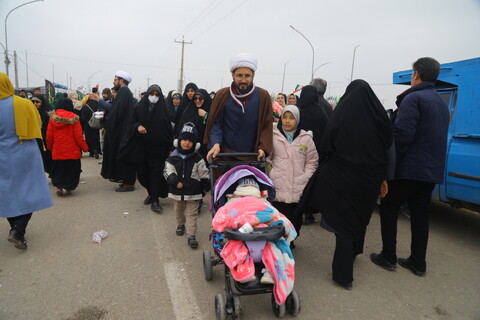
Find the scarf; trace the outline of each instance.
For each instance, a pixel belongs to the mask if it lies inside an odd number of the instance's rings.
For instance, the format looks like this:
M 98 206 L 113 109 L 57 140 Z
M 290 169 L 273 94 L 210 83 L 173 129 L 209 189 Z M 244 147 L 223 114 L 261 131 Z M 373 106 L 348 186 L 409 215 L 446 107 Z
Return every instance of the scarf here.
M 254 91 L 256 88 L 254 84 L 252 82 L 252 87 L 250 91 L 244 94 L 240 94 L 235 86 L 234 82 L 233 81 L 230 87 L 230 94 L 232 98 L 238 106 L 239 105 L 242 109 L 242 113 L 245 113 L 245 109 L 247 100 L 253 95 Z

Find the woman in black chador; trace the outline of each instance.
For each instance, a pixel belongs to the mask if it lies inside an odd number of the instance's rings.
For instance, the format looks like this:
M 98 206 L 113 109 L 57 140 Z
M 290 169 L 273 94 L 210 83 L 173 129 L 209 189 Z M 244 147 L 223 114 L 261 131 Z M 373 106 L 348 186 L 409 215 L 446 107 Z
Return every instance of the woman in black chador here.
M 37 142 L 42 155 L 43 164 L 45 172 L 50 174 L 51 170 L 52 162 L 52 155 L 51 151 L 46 148 L 46 134 L 49 121 L 50 117 L 48 113 L 54 109 L 51 106 L 43 95 L 34 95 L 31 100 L 39 112 L 42 123 L 41 130 L 43 141 L 37 138 Z
M 305 190 L 300 205 L 316 209 L 322 213 L 321 226 L 336 234 L 336 246 L 332 266 L 333 280 L 348 290 L 352 288 L 353 274 L 353 263 L 356 255 L 362 253 L 366 229 L 371 217 L 378 196 L 386 193 L 385 186 L 382 182 L 387 178 L 388 150 L 392 142 L 392 129 L 385 110 L 368 83 L 362 80 L 355 80 L 347 88 L 339 103 L 332 113 L 320 145 L 319 154 L 321 162 L 317 171 Z
M 183 113 L 189 104 L 193 104 L 193 98 L 195 93 L 198 88 L 196 84 L 194 83 L 188 83 L 185 87 L 183 93 L 183 94 L 180 105 L 177 110 L 175 120 L 175 125 L 177 125 Z
M 168 196 L 168 188 L 163 173 L 165 162 L 168 156 L 173 143 L 173 133 L 162 91 L 159 86 L 154 84 L 149 87 L 147 93 L 139 102 L 136 107 L 133 116 L 134 123 L 133 128 L 136 135 L 136 140 L 140 145 L 136 152 L 141 153 L 138 162 L 138 181 L 148 190 L 148 195 L 144 202 L 145 205 L 151 204 L 151 209 L 156 212 L 160 212 L 162 209 L 159 203 L 159 197 L 164 198 Z
M 190 103 L 185 109 L 183 113 L 175 127 L 174 136 L 178 137 L 179 132 L 187 122 L 192 122 L 197 130 L 199 139 L 198 141 L 203 142 L 205 130 L 206 123 L 210 109 L 212 101 L 207 91 L 203 89 L 199 89 L 195 91 L 193 99 L 193 103 Z M 205 160 L 207 152 L 207 146 L 203 143 L 198 151 L 203 157 Z

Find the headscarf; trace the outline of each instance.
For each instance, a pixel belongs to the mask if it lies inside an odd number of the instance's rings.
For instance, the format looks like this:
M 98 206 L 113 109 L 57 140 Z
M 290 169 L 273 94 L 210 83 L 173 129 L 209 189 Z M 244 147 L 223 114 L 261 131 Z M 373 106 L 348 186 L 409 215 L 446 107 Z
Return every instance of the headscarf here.
M 172 127 L 171 126 L 162 90 L 157 84 L 153 84 L 148 88 L 147 92 L 139 102 L 135 108 L 134 114 L 134 118 L 138 123 L 146 128 L 149 145 L 156 148 L 162 146 L 168 148 L 170 147 L 173 141 Z M 152 91 L 158 91 L 160 96 L 156 104 L 151 104 L 148 98 Z
M 23 140 L 28 140 L 36 138 L 42 139 L 41 129 L 40 131 L 41 121 L 40 116 L 35 107 L 31 101 L 14 95 L 14 88 L 8 76 L 4 73 L 0 72 L 0 100 L 13 96 L 12 100 L 14 112 L 15 128 L 16 132 L 21 144 Z
M 189 104 L 194 102 L 188 98 L 187 93 L 188 89 L 193 89 L 194 91 L 198 90 L 198 88 L 196 84 L 192 83 L 188 83 L 185 87 L 184 89 L 182 98 L 179 107 L 178 107 L 175 119 L 175 124 L 177 124 L 181 117 L 183 113 L 186 109 Z
M 61 109 L 71 112 L 75 111 L 74 110 L 73 104 L 72 100 L 71 100 L 67 98 L 61 98 L 63 99 L 59 100 L 57 107 L 57 110 Z
M 386 112 L 384 108 L 367 82 L 363 80 L 355 80 L 347 86 L 345 93 L 332 114 L 320 148 L 326 155 L 333 154 L 344 161 L 354 165 L 369 168 L 373 168 L 387 165 L 387 150 L 392 142 L 392 128 Z
M 291 144 L 300 131 L 299 125 L 300 121 L 300 112 L 298 108 L 294 105 L 288 105 L 283 108 L 280 118 L 280 122 L 283 117 L 283 115 L 287 112 L 291 112 L 293 116 L 296 120 L 296 125 L 293 129 L 288 131 L 286 130 L 282 127 L 279 128 L 283 133 L 287 139 L 287 141 Z
M 203 141 L 203 137 L 205 130 L 206 121 L 198 115 L 198 109 L 194 101 L 192 100 L 191 104 L 188 105 L 179 119 L 175 127 L 175 136 L 178 136 L 179 132 L 188 121 L 194 124 L 201 138 L 199 141 Z M 205 110 L 206 112 L 210 112 L 210 108 L 212 101 L 208 92 L 204 89 L 196 89 L 194 96 L 199 95 L 203 97 L 204 101 L 201 107 L 201 109 Z
M 58 104 L 61 99 L 64 99 L 64 94 L 62 92 L 58 92 L 55 94 L 55 98 L 53 102 L 51 102 L 51 106 L 56 110 L 58 108 Z
M 313 135 L 313 139 L 318 153 L 320 150 L 320 143 L 322 139 L 323 134 L 328 122 L 328 118 L 326 113 L 318 103 L 319 99 L 318 93 L 315 87 L 310 85 L 306 85 L 308 86 L 303 87 L 300 97 L 297 103 L 297 106 L 301 113 L 302 121 L 299 126 L 299 128 L 308 131 L 312 131 Z

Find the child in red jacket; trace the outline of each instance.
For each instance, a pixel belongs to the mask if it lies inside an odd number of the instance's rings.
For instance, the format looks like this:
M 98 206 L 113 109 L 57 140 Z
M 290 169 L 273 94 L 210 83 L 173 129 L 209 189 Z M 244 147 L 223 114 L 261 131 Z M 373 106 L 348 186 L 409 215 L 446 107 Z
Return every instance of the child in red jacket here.
M 69 99 L 61 99 L 58 104 L 56 111 L 50 112 L 50 118 L 47 130 L 46 141 L 47 139 L 47 148 L 52 151 L 52 156 L 53 162 L 50 176 L 53 185 L 57 187 L 57 195 L 61 196 L 67 194 L 71 194 L 71 191 L 76 189 L 79 183 L 81 168 L 81 161 L 82 151 L 87 152 L 89 148 L 83 136 L 81 124 L 79 118 L 73 111 L 73 102 Z

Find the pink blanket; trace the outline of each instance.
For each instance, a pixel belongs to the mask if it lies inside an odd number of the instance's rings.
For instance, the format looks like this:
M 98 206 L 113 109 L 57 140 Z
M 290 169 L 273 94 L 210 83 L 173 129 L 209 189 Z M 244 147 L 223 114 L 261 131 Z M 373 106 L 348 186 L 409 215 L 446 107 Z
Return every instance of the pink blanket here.
M 274 294 L 277 304 L 283 304 L 293 288 L 295 278 L 294 269 L 295 262 L 289 244 L 296 236 L 296 232 L 292 224 L 284 215 L 280 213 L 272 206 L 254 197 L 245 197 L 219 208 L 212 222 L 212 227 L 217 232 L 224 232 L 226 228 L 238 228 L 242 226 L 247 222 L 251 224 L 254 228 L 283 224 L 287 232 L 286 239 L 284 238 L 272 241 L 268 241 L 262 253 L 262 261 L 271 274 L 274 280 Z M 250 256 L 248 249 L 243 241 L 229 240 L 222 250 L 221 255 L 226 265 L 230 268 L 232 275 L 236 281 L 244 282 L 253 277 L 255 272 L 254 262 Z

